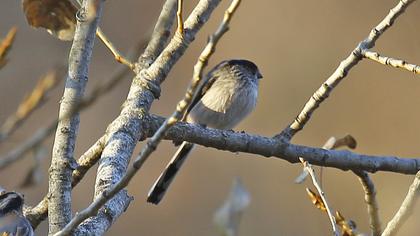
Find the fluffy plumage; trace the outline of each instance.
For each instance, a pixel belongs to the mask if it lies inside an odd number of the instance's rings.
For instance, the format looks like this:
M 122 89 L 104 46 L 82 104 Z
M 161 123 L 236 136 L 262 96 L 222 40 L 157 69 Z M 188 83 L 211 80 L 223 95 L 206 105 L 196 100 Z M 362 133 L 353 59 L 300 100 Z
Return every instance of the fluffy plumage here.
M 254 108 L 256 104 L 258 95 L 258 84 L 262 76 L 257 67 L 253 62 L 246 60 L 228 60 L 220 63 L 211 70 L 207 75 L 200 89 L 188 110 L 188 114 L 185 121 L 192 123 L 196 123 L 213 128 L 222 129 L 231 129 L 247 116 Z M 184 161 L 193 148 L 193 144 L 185 142 L 184 141 L 151 189 L 149 193 L 147 201 L 156 204 L 160 202 L 173 179 Z

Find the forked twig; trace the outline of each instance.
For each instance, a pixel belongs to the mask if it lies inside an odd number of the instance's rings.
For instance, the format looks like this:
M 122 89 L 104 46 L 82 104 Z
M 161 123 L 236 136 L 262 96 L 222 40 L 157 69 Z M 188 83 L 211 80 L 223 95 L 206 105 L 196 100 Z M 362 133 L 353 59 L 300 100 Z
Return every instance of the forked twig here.
M 390 10 L 389 14 L 374 28 L 372 29 L 367 38 L 360 42 L 347 58 L 341 62 L 334 72 L 321 86 L 309 99 L 302 110 L 290 125 L 290 126 L 284 129 L 278 137 L 284 138 L 288 141 L 298 132 L 303 129 L 305 125 L 309 120 L 312 114 L 329 95 L 332 91 L 347 75 L 351 68 L 363 59 L 362 51 L 374 47 L 377 40 L 386 30 L 390 28 L 399 15 L 401 15 L 409 5 L 416 0 L 400 0 L 396 6 Z

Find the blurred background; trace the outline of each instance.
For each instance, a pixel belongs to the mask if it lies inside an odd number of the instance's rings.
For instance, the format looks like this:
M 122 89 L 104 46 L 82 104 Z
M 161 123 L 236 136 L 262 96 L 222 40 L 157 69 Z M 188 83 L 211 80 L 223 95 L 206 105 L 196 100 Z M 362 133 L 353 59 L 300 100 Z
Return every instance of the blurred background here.
M 255 111 L 235 129 L 266 136 L 275 135 L 291 122 L 311 95 L 349 53 L 396 4 L 397 0 L 308 1 L 276 0 L 254 1 L 244 0 L 232 22 L 230 31 L 222 38 L 208 68 L 225 59 L 244 58 L 254 61 L 265 76 L 261 82 L 259 102 Z M 238 175 L 251 195 L 251 204 L 242 217 L 239 235 L 329 235 L 331 231 L 327 216 L 313 206 L 305 192 L 305 186 L 312 187 L 309 180 L 299 186 L 293 181 L 301 171 L 301 165 L 289 163 L 277 158 L 263 158 L 251 154 L 225 152 L 203 147 L 196 148 L 180 172 L 163 201 L 157 206 L 145 203 L 147 192 L 176 149 L 170 141 L 164 141 L 127 188 L 135 200 L 106 234 L 109 235 L 218 235 L 212 221 L 213 213 L 223 202 L 228 193 L 234 178 Z M 330 136 L 340 137 L 351 133 L 358 141 L 356 152 L 377 155 L 395 155 L 403 157 L 419 157 L 420 76 L 365 60 L 351 70 L 348 76 L 333 92 L 330 97 L 317 111 L 305 129 L 296 136 L 294 143 L 321 147 Z M 66 62 L 71 43 L 57 40 L 43 30 L 36 30 L 27 25 L 19 0 L 3 0 L 0 5 L 0 34 L 2 38 L 13 25 L 19 27 L 16 40 L 8 57 L 10 61 L 0 72 L 0 123 L 13 113 L 21 100 L 34 86 L 39 78 L 55 65 Z M 159 14 L 163 1 L 126 0 L 122 1 L 106 1 L 100 26 L 122 53 L 126 52 L 151 30 Z M 193 66 L 208 37 L 217 27 L 230 1 L 223 1 L 181 59 L 175 66 L 162 86 L 162 98 L 153 104 L 152 112 L 166 116 L 172 113 L 178 100 L 182 97 L 192 75 Z M 323 185 L 332 208 L 341 212 L 345 218 L 355 220 L 360 231 L 369 232 L 367 215 L 363 191 L 354 173 L 325 168 Z M 379 40 L 374 50 L 385 55 L 404 59 L 415 64 L 420 64 L 420 32 L 419 27 L 420 3 L 415 2 Z M 76 159 L 103 134 L 108 124 L 118 115 L 131 81 L 129 75 L 122 83 L 81 114 L 81 123 L 75 154 Z M 48 172 L 50 151 L 53 141 L 51 137 L 43 143 L 48 149 L 48 157 L 42 161 L 43 177 L 41 184 L 28 188 L 19 188 L 20 183 L 33 163 L 31 155 L 0 172 L 0 185 L 9 190 L 16 190 L 25 194 L 27 204 L 37 204 L 48 191 Z M 382 172 L 371 175 L 376 185 L 382 225 L 386 225 L 399 207 L 414 177 Z M 35 131 L 57 117 L 59 101 L 63 91 L 63 82 L 49 96 L 49 100 L 6 142 L 1 144 L 0 153 L 4 154 L 32 135 Z M 94 49 L 87 92 L 110 77 L 119 67 L 102 43 L 96 41 Z M 96 168 L 93 168 L 73 192 L 73 212 L 86 208 L 92 199 Z M 416 218 L 420 217 L 420 207 L 416 206 L 414 213 L 400 231 L 400 235 L 417 235 L 420 229 Z M 185 1 L 185 18 L 198 1 Z M 47 235 L 47 225 L 45 221 L 37 230 L 37 235 Z M 139 143 L 135 154 L 144 144 Z

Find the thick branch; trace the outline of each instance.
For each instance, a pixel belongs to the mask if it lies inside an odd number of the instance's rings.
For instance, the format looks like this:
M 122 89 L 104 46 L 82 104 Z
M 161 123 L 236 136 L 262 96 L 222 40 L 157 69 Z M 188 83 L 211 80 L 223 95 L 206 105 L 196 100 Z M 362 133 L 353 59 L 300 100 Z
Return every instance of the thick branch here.
M 88 77 L 88 68 L 91 57 L 96 31 L 101 13 L 103 1 L 88 0 L 79 12 L 78 21 L 72 47 L 70 51 L 68 75 L 63 97 L 61 101 L 59 114 L 60 120 L 57 129 L 54 144 L 49 179 L 49 199 L 48 203 L 49 207 L 49 234 L 53 234 L 62 229 L 71 219 L 71 176 L 72 172 L 75 167 L 75 161 L 73 157 L 75 142 L 79 125 L 79 116 L 77 112 L 71 117 L 65 117 L 69 114 L 77 107 L 83 96 Z M 93 12 L 93 16 L 88 15 Z
M 372 30 L 367 38 L 359 43 L 346 59 L 342 61 L 335 71 L 321 86 L 310 98 L 302 110 L 289 127 L 282 131 L 282 135 L 288 139 L 290 139 L 299 131 L 304 128 L 305 125 L 309 120 L 312 114 L 329 95 L 336 86 L 345 78 L 352 67 L 356 65 L 359 61 L 363 59 L 362 51 L 374 47 L 376 41 L 394 22 L 398 16 L 402 14 L 409 5 L 416 0 L 401 0 L 377 26 Z
M 407 218 L 411 215 L 412 211 L 413 208 L 417 201 L 419 197 L 420 189 L 420 173 L 419 171 L 416 175 L 414 180 L 410 187 L 407 195 L 398 211 L 393 218 L 387 225 L 382 234 L 382 236 L 387 236 L 396 235 L 396 234 L 399 229 L 403 224 Z
M 121 180 L 114 185 L 108 190 L 103 191 L 101 195 L 96 198 L 87 208 L 76 215 L 64 229 L 56 235 L 66 235 L 73 231 L 79 224 L 89 217 L 94 216 L 98 210 L 124 188 L 126 187 L 134 176 L 151 154 L 156 149 L 167 130 L 182 118 L 193 99 L 193 96 L 199 88 L 202 77 L 203 71 L 219 40 L 228 29 L 228 25 L 234 12 L 240 4 L 240 0 L 233 0 L 230 6 L 227 10 L 221 25 L 216 32 L 210 38 L 208 43 L 199 57 L 199 59 L 194 67 L 193 79 L 183 99 L 178 103 L 174 112 L 171 117 L 169 117 L 155 133 L 151 139 L 136 158 L 133 165 L 121 179 Z M 181 37 L 183 37 L 183 31 L 177 31 L 177 34 L 182 34 Z M 181 20 L 177 24 L 183 24 Z M 178 5 L 178 12 L 180 8 L 180 5 Z M 178 25 L 178 29 L 182 26 Z
M 414 174 L 420 170 L 420 158 L 402 158 L 390 156 L 378 156 L 359 154 L 345 150 L 326 150 L 322 148 L 311 147 L 292 144 L 280 141 L 276 138 L 265 137 L 241 132 L 237 132 L 207 128 L 203 128 L 198 125 L 179 122 L 167 131 L 165 138 L 171 140 L 178 142 L 185 141 L 222 150 L 234 152 L 243 152 L 255 154 L 267 157 L 277 157 L 292 163 L 300 163 L 299 158 L 300 156 L 310 163 L 316 165 L 337 168 L 343 170 L 364 170 L 370 172 L 383 171 L 387 171 L 406 174 Z M 149 122 L 145 123 L 148 137 L 151 137 L 166 119 L 151 114 Z

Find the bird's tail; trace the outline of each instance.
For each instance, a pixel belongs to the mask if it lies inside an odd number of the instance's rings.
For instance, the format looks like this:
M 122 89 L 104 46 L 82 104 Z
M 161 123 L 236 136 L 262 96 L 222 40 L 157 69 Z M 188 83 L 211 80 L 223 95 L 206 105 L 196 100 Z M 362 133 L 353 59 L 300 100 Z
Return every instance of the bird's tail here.
M 188 155 L 195 145 L 187 142 L 183 142 L 166 167 L 159 177 L 150 190 L 148 194 L 147 202 L 153 203 L 154 204 L 158 204 L 161 200 L 166 192 L 178 171 Z

